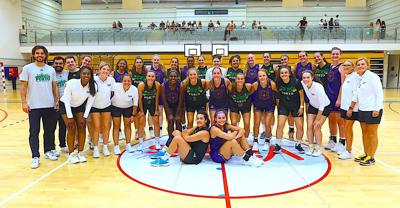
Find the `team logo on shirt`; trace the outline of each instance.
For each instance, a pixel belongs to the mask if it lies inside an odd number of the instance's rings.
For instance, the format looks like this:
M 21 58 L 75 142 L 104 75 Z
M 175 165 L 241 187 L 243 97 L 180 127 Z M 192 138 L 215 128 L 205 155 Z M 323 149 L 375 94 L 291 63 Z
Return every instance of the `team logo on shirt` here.
M 334 71 L 329 71 L 327 75 L 327 79 L 330 83 L 331 82 L 335 80 L 335 76 L 333 75 L 335 75 Z
M 45 82 L 50 81 L 51 78 L 49 74 L 39 73 L 41 74 L 37 74 L 35 77 L 36 82 Z
M 67 81 L 68 80 L 61 80 L 57 81 L 57 84 L 58 88 L 61 88 L 65 86 Z

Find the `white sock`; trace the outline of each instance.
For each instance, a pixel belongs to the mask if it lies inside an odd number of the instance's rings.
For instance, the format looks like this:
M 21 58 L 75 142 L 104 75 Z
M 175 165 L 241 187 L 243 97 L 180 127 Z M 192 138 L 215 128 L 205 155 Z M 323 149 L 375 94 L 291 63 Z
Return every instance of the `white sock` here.
M 276 141 L 276 143 L 280 146 L 281 146 L 282 140 L 281 138 L 277 138 Z
M 264 123 L 262 123 L 262 127 L 264 132 L 266 131 L 266 127 Z
M 171 155 L 170 155 L 167 151 L 165 155 L 160 158 L 163 160 L 168 160 L 169 159 Z
M 103 145 L 103 149 L 105 148 L 109 148 L 108 147 L 107 145 Z
M 271 138 L 270 141 L 270 145 L 276 145 L 277 143 L 277 139 L 275 138 Z
M 167 152 L 168 148 L 166 145 L 164 146 L 163 147 L 160 151 L 163 152 Z
M 96 149 L 98 149 L 98 146 L 93 146 L 94 151 Z
M 143 138 L 139 138 L 139 144 L 142 144 L 143 142 Z

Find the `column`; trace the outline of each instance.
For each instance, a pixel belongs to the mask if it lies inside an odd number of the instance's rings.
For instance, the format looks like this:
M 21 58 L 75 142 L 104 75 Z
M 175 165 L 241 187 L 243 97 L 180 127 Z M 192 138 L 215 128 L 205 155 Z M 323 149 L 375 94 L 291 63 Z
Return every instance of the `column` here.
M 142 0 L 122 0 L 123 9 L 136 10 L 141 10 L 142 8 Z
M 62 3 L 62 10 L 80 10 L 81 8 L 81 0 L 63 0 Z
M 282 0 L 282 7 L 290 8 L 294 8 L 303 7 L 303 0 Z
M 367 5 L 367 0 L 346 0 L 346 7 L 357 8 L 365 8 Z

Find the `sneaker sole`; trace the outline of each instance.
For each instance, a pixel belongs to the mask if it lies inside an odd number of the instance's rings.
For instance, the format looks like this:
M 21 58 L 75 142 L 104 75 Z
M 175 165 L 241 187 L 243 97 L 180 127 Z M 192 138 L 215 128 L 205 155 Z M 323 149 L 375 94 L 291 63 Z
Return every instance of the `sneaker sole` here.
M 151 164 L 152 167 L 165 167 L 169 166 L 169 164 L 159 165 L 155 165 Z
M 376 164 L 374 163 L 359 163 L 359 165 L 364 166 L 370 166 Z

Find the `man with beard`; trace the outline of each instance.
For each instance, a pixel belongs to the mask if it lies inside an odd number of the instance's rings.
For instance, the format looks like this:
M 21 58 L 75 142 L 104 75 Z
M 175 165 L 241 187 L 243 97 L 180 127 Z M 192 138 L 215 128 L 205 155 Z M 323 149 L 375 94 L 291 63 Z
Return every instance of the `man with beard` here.
M 40 155 L 39 150 L 40 119 L 43 122 L 44 152 L 46 159 L 57 160 L 58 158 L 53 150 L 53 148 L 55 137 L 54 135 L 56 119 L 56 111 L 59 107 L 59 95 L 56 78 L 56 73 L 54 69 L 45 63 L 48 55 L 47 49 L 43 46 L 36 45 L 38 46 L 33 47 L 32 52 L 35 62 L 24 66 L 20 76 L 21 86 L 21 96 L 22 110 L 29 115 L 29 142 L 32 154 L 32 159 L 31 168 L 34 169 L 39 167 L 39 159 Z
M 58 56 L 53 59 L 53 66 L 56 72 L 56 79 L 60 97 L 62 97 L 63 96 L 66 83 L 68 80 L 68 71 L 64 70 L 64 58 L 59 56 Z M 57 112 L 57 117 L 59 129 L 58 133 L 59 139 L 59 145 L 62 152 L 67 153 L 68 153 L 68 150 L 66 146 L 66 139 L 65 141 L 66 135 L 66 127 L 64 122 L 59 112 Z M 53 142 L 53 150 L 56 150 L 55 145 Z

